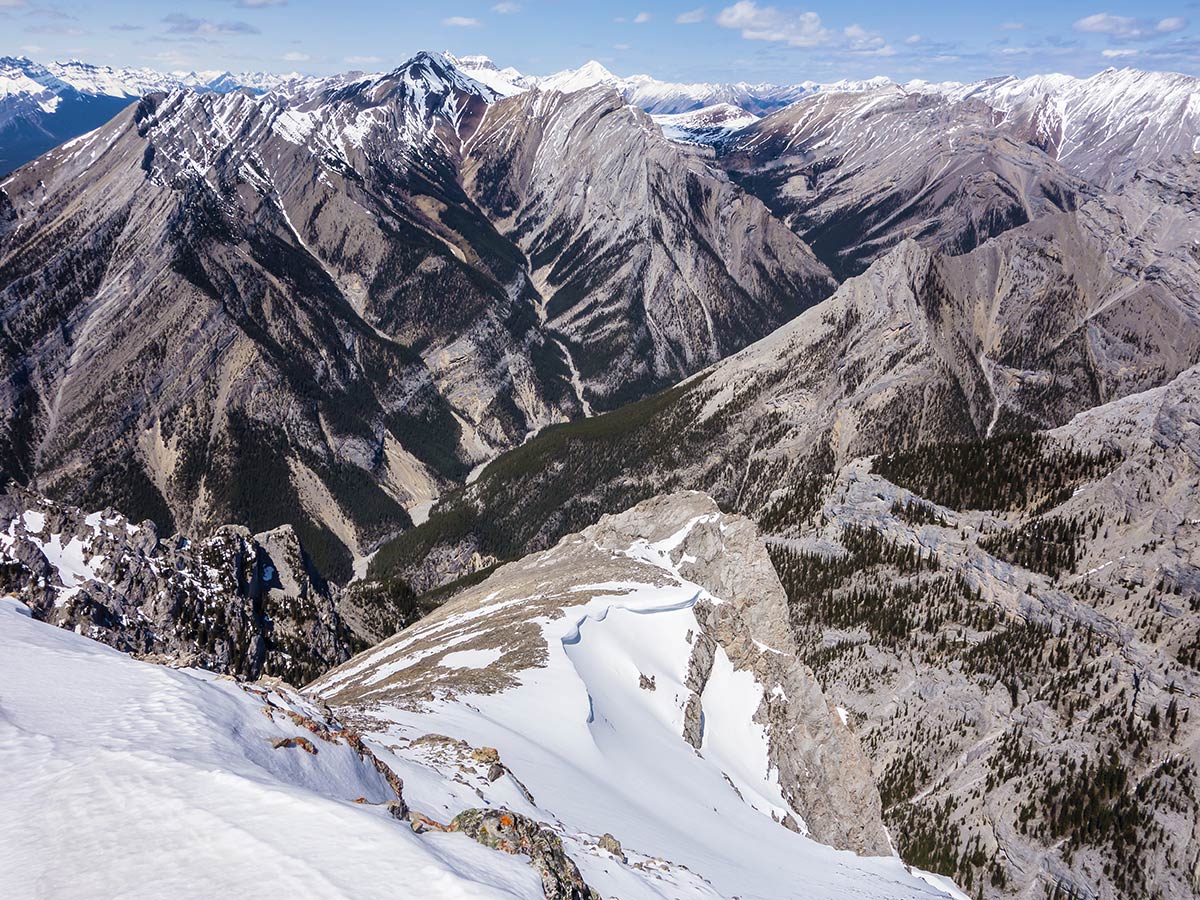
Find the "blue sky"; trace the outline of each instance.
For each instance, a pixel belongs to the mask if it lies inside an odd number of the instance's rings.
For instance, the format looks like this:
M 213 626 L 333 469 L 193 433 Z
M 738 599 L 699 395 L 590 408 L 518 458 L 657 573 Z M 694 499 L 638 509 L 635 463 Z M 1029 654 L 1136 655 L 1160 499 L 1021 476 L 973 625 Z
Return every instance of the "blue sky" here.
M 23 54 L 39 60 L 73 58 L 118 65 L 142 65 L 162 69 L 292 70 L 320 74 L 355 68 L 377 70 L 392 67 L 422 49 L 447 49 L 458 54 L 481 53 L 531 74 L 544 74 L 596 58 L 619 74 L 647 73 L 667 80 L 738 80 L 787 82 L 875 76 L 963 80 L 1008 73 L 1064 72 L 1086 76 L 1112 64 L 1200 73 L 1200 3 L 1057 2 L 1019 0 L 991 3 L 804 2 L 741 0 L 634 0 L 624 3 L 553 0 L 440 0 L 436 3 L 386 2 L 382 0 L 103 0 L 0 0 L 0 54 Z

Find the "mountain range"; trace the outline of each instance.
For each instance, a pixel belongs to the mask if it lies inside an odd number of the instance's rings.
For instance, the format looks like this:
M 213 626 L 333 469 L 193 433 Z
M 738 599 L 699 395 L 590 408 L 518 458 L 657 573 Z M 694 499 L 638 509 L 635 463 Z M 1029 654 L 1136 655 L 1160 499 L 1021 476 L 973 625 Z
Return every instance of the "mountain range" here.
M 163 73 L 144 68 L 118 68 L 90 64 L 76 60 L 40 64 L 23 57 L 0 57 L 0 172 L 6 172 L 75 137 L 101 126 L 134 100 L 149 93 L 186 89 L 204 92 L 226 93 L 244 89 L 257 93 L 286 88 L 306 81 L 300 74 L 248 73 L 233 74 L 226 71 Z
M 57 653 L 79 680 L 104 669 L 107 718 L 144 708 L 147 739 L 164 740 L 161 694 L 177 697 L 189 725 L 179 762 L 228 771 L 385 843 L 392 819 L 406 822 L 396 853 L 514 897 L 780 897 L 802 881 L 812 896 L 1193 897 L 1198 889 L 1200 729 L 1189 713 L 1200 690 L 1200 80 L 1133 69 L 942 84 L 687 85 L 615 76 L 598 64 L 535 78 L 479 58 L 422 52 L 390 72 L 330 77 L 177 76 L 13 62 L 34 86 L 0 96 L 48 132 L 72 94 L 115 102 L 107 116 L 0 179 L 0 465 L 12 483 L 0 501 L 0 584 L 15 670 Z M 224 826 L 260 836 L 281 873 L 311 836 L 297 825 L 285 847 L 229 782 Z M 14 739 L 22 765 L 85 764 L 80 755 Z M 363 862 L 364 891 L 397 876 Z M 195 742 L 212 721 L 224 729 L 220 747 Z M 134 767 L 129 784 L 177 790 Z M 321 856 L 321 877 L 341 878 L 341 861 Z M 55 706 L 70 696 L 28 681 Z M 149 662 L 186 667 L 165 680 Z M 494 864 L 495 848 L 528 860 Z
M 292 520 L 328 575 L 345 580 L 351 556 L 409 524 L 422 507 L 480 462 L 545 426 L 646 395 L 738 349 L 827 295 L 835 285 L 826 267 L 758 200 L 663 136 L 646 115 L 607 91 L 496 96 L 437 56 L 422 55 L 388 75 L 263 95 L 182 92 L 147 97 L 95 132 L 68 143 L 7 178 L 0 196 L 0 291 L 7 299 L 5 371 L 28 374 L 7 380 L 5 464 L 86 503 L 104 493 L 130 513 L 194 529 L 236 520 L 258 531 Z M 293 484 L 288 492 L 256 495 L 264 478 Z M 81 236 L 88 246 L 86 272 L 78 266 Z

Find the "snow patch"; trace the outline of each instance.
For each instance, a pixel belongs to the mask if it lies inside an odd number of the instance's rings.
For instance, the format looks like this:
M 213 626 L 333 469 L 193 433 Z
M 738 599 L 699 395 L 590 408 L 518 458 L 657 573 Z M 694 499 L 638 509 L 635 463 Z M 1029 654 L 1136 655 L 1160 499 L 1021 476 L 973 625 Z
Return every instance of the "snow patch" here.
M 445 668 L 472 669 L 481 669 L 486 668 L 499 660 L 504 654 L 504 650 L 497 648 L 488 648 L 486 649 L 469 649 L 448 653 L 439 660 L 438 665 Z

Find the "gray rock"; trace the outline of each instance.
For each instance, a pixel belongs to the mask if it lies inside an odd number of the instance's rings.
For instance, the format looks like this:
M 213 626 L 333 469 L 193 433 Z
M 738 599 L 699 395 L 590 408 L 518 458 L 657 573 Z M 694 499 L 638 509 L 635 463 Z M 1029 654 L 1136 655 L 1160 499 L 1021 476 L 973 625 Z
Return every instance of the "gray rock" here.
M 598 894 L 587 885 L 575 863 L 565 853 L 561 840 L 553 831 L 526 817 L 505 809 L 470 809 L 456 815 L 450 824 L 449 830 L 464 833 L 485 846 L 511 854 L 522 854 L 528 856 L 531 864 L 541 878 L 546 900 L 601 900 Z
M 26 602 L 36 617 L 83 634 L 135 655 L 172 664 L 198 666 L 251 679 L 270 674 L 301 685 L 349 657 L 355 641 L 338 614 L 336 602 L 307 557 L 294 531 L 288 526 L 257 536 L 240 527 L 223 527 L 204 541 L 160 541 L 153 523 L 134 526 L 112 509 L 89 515 L 76 508 L 52 502 L 34 492 L 11 485 L 0 497 L 0 588 Z M 60 547 L 68 549 L 84 566 L 57 564 Z
M 618 858 L 623 862 L 628 862 L 620 843 L 612 834 L 605 832 L 598 841 L 598 847 Z

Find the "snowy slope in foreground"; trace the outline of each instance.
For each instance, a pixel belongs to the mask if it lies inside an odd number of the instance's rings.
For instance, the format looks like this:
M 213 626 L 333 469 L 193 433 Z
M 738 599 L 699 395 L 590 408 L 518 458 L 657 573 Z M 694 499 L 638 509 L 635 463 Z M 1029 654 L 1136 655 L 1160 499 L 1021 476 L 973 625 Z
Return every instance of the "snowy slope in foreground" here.
M 142 897 L 469 898 L 501 897 L 542 900 L 539 878 L 523 861 L 480 846 L 463 835 L 416 835 L 378 804 L 395 796 L 383 775 L 345 744 L 318 740 L 281 710 L 269 718 L 262 710 L 268 698 L 196 670 L 174 670 L 138 661 L 88 639 L 34 620 L 12 598 L 0 598 L 0 794 L 5 800 L 0 823 L 0 896 L 30 898 Z M 318 714 L 292 693 L 271 692 L 269 701 L 311 717 Z M 272 748 L 273 739 L 304 738 L 318 751 L 313 755 L 300 746 Z
M 722 516 L 703 495 L 673 495 L 610 518 L 546 551 L 506 567 L 413 627 L 328 674 L 309 688 L 392 752 L 380 754 L 405 780 L 405 796 L 413 810 L 445 823 L 466 805 L 504 807 L 552 825 L 591 886 L 603 897 L 842 898 L 945 897 L 892 856 L 860 856 L 819 843 L 793 830 L 828 828 L 826 803 L 856 803 L 854 787 L 836 780 L 862 763 L 857 746 L 815 684 L 786 650 L 787 622 L 759 598 L 770 597 L 774 573 L 747 538 L 752 524 Z M 485 747 L 496 748 L 503 770 L 473 763 Z M 812 783 L 829 776 L 823 795 L 793 784 L 798 771 Z M 625 861 L 600 845 L 606 832 L 620 840 Z M 721 599 L 698 582 L 731 588 Z M 864 789 L 879 802 L 867 775 Z M 809 743 L 807 757 L 792 741 Z

